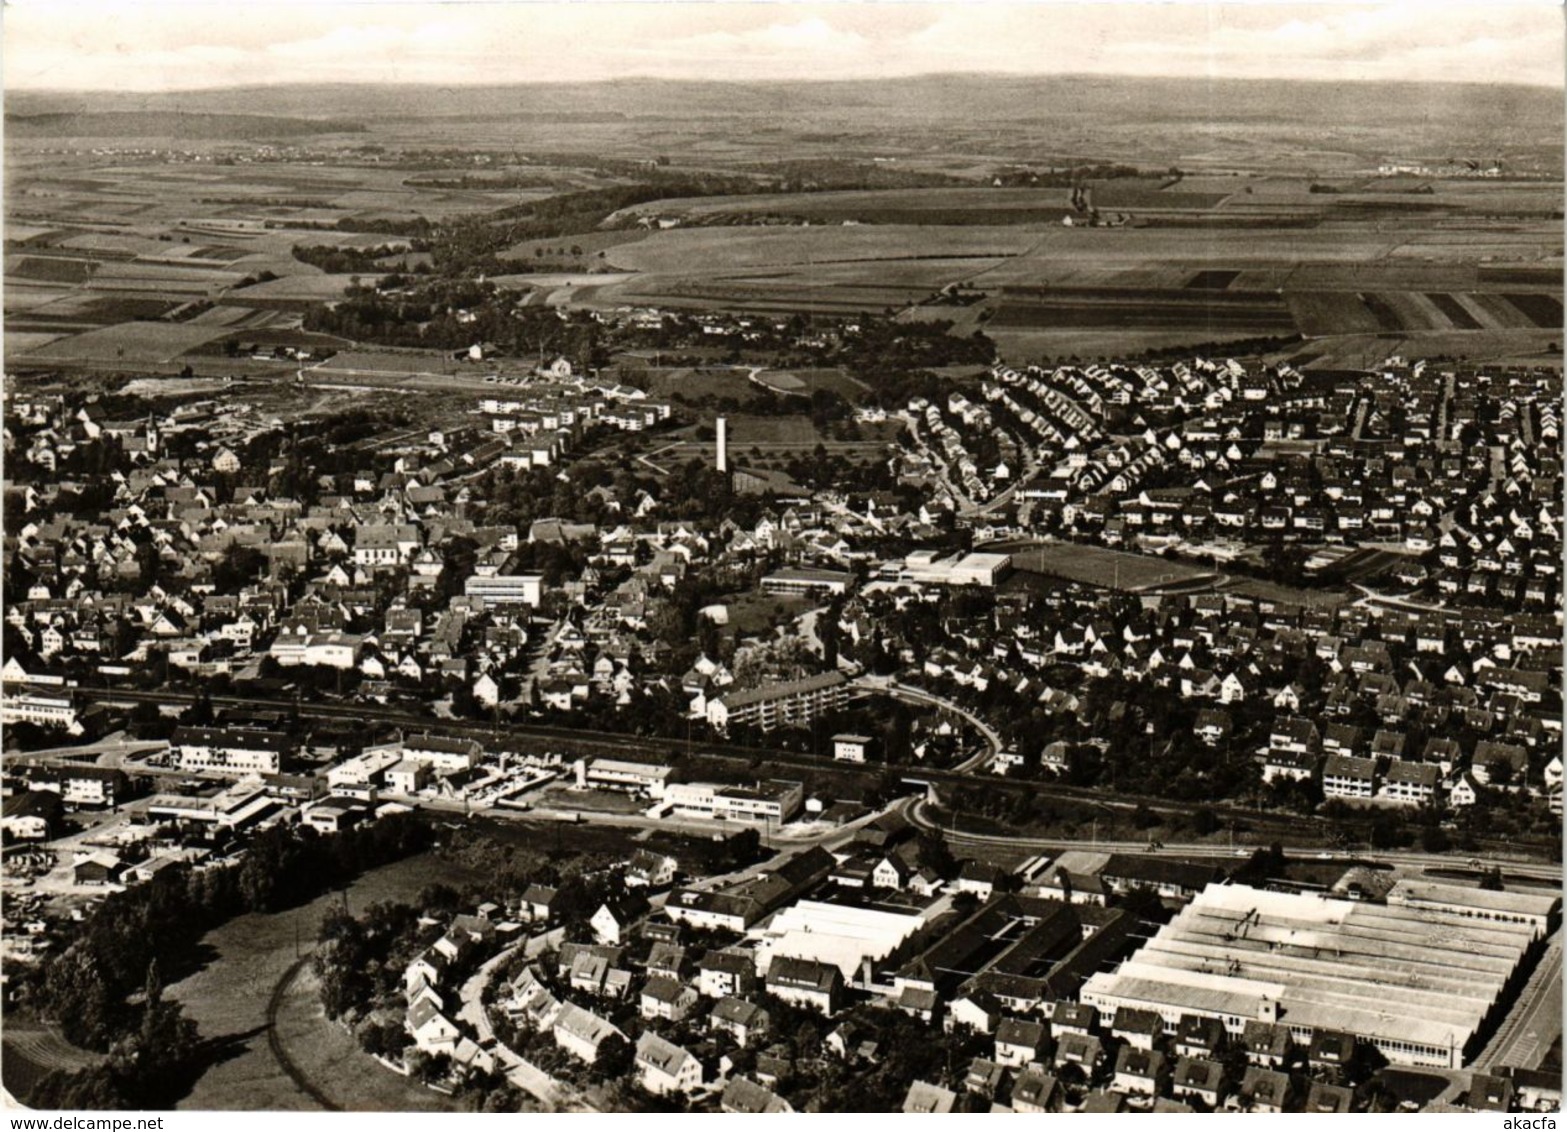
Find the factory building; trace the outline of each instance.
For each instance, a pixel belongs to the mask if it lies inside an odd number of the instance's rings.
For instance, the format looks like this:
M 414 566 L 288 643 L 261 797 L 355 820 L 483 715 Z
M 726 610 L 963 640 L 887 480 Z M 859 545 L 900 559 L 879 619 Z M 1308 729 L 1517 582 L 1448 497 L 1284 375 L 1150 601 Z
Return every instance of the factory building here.
M 1458 905 L 1465 891 L 1478 903 L 1495 894 L 1446 886 L 1445 904 L 1377 904 L 1216 884 L 1210 886 L 1116 971 L 1095 973 L 1082 987 L 1081 1000 L 1111 1019 L 1119 1009 L 1149 1010 L 1163 1017 L 1169 1030 L 1185 1015 L 1219 1018 L 1231 1034 L 1240 1035 L 1248 1022 L 1279 1022 L 1304 1044 L 1318 1032 L 1344 1032 L 1374 1045 L 1392 1064 L 1456 1069 L 1477 1052 L 1475 1038 L 1502 1000 L 1539 931 L 1531 921 L 1474 917 Z

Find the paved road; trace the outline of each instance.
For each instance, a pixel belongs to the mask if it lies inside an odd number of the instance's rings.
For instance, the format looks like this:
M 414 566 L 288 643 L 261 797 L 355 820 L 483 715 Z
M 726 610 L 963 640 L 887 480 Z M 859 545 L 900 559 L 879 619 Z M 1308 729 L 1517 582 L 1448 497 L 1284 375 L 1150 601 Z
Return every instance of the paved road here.
M 999 733 L 976 714 L 952 701 L 933 695 L 920 689 L 901 684 L 895 684 L 886 679 L 866 676 L 852 682 L 857 687 L 907 701 L 921 706 L 934 707 L 963 717 L 979 731 L 988 747 L 964 762 L 952 768 L 952 774 L 974 774 L 984 767 L 1002 750 L 1004 743 Z
M 1563 945 L 1560 928 L 1551 938 L 1532 975 L 1510 1013 L 1472 1067 L 1479 1071 L 1490 1072 L 1501 1066 L 1532 1069 L 1538 1067 L 1553 1043 L 1562 1034 Z
M 495 1041 L 492 1048 L 498 1065 L 510 1083 L 548 1105 L 553 1109 L 597 1110 L 571 1087 L 556 1079 L 496 1040 L 482 997 L 495 971 L 517 951 L 515 946 L 503 950 L 480 966 L 460 989 L 461 1008 L 455 1019 L 473 1030 L 480 1045 Z M 522 945 L 526 957 L 532 958 L 560 940 L 564 932 L 558 930 L 528 939 Z
M 939 450 L 937 445 L 927 442 L 921 431 L 918 419 L 912 416 L 906 418 L 911 432 L 920 451 L 929 458 L 938 470 L 941 486 L 950 495 L 959 514 L 966 515 L 974 513 L 979 505 L 964 492 L 953 475 L 943 452 Z
M 1355 421 L 1352 426 L 1351 438 L 1357 441 L 1361 439 L 1362 432 L 1368 416 L 1371 404 L 1368 398 L 1362 397 L 1358 399 Z
M 977 834 L 949 831 L 926 815 L 926 801 L 912 799 L 904 804 L 904 813 L 913 825 L 925 831 L 941 833 L 949 843 L 972 848 L 1004 847 L 1032 852 L 1075 850 L 1086 849 L 1105 852 L 1142 853 L 1149 851 L 1147 841 L 1120 841 Z M 1370 851 L 1350 853 L 1333 852 L 1334 860 L 1368 860 L 1412 868 L 1453 868 L 1464 863 L 1452 856 Z M 1560 864 L 1521 862 L 1490 858 L 1467 858 L 1479 861 L 1482 868 L 1499 868 L 1508 877 L 1559 882 L 1562 872 Z M 1235 859 L 1241 853 L 1250 854 L 1254 846 L 1217 846 L 1207 843 L 1161 843 L 1162 852 L 1171 855 Z M 1318 857 L 1324 852 L 1319 846 L 1285 846 L 1285 854 L 1302 860 Z
M 146 755 L 167 749 L 169 745 L 165 740 L 139 740 L 128 738 L 124 732 L 116 732 L 88 745 L 55 747 L 17 753 L 22 756 L 29 757 L 57 758 L 80 763 L 85 756 L 95 756 L 95 765 L 107 768 L 120 768 L 127 757 Z

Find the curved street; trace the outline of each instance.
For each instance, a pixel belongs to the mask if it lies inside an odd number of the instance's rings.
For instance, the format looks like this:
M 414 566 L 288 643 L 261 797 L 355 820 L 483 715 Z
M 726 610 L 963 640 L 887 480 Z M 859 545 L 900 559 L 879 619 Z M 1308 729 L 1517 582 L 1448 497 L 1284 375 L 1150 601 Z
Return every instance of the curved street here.
M 562 938 L 564 931 L 557 929 L 502 950 L 484 963 L 464 982 L 459 993 L 461 1006 L 455 1020 L 472 1028 L 479 1045 L 492 1051 L 499 1069 L 511 1084 L 549 1106 L 552 1111 L 599 1111 L 578 1092 L 526 1060 L 496 1039 L 483 998 L 483 993 L 497 969 L 522 946 L 526 957 L 532 958 Z
M 951 768 L 954 773 L 971 774 L 982 769 L 1002 751 L 1004 744 L 1001 735 L 978 715 L 954 702 L 913 687 L 897 683 L 894 678 L 866 675 L 852 681 L 853 686 L 872 692 L 885 695 L 924 707 L 932 707 L 953 713 L 965 719 L 983 736 L 988 748 Z

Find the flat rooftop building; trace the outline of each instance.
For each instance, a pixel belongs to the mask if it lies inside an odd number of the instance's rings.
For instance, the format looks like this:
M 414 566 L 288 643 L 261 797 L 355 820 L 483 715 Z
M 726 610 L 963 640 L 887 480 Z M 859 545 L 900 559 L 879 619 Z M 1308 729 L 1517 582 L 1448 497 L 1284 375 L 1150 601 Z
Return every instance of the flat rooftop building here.
M 1548 892 L 1500 891 L 1414 879 L 1400 879 L 1386 893 L 1387 904 L 1417 909 L 1427 909 L 1453 913 L 1467 918 L 1532 925 L 1543 935 L 1552 927 L 1561 910 L 1561 895 Z
M 708 723 L 722 731 L 733 725 L 751 725 L 768 732 L 779 726 L 804 726 L 820 715 L 842 708 L 848 701 L 851 687 L 843 673 L 835 671 L 742 691 L 727 692 L 710 702 L 707 711 Z
M 577 781 L 579 786 L 642 793 L 656 799 L 662 798 L 669 780 L 673 773 L 673 768 L 666 765 L 600 758 L 577 763 Z
M 774 957 L 807 959 L 836 965 L 848 980 L 854 978 L 867 960 L 875 962 L 886 958 L 926 923 L 926 912 L 913 908 L 903 911 L 804 900 L 777 913 L 765 927 L 753 929 L 750 934 L 759 941 L 756 952 L 758 968 L 766 969 Z
M 1279 1022 L 1303 1042 L 1319 1030 L 1345 1031 L 1373 1044 L 1393 1064 L 1447 1068 L 1461 1068 L 1484 1021 L 1498 1007 L 1504 987 L 1538 934 L 1533 923 L 1479 918 L 1443 908 L 1375 904 L 1219 884 L 1211 885 L 1114 973 L 1096 973 L 1082 986 L 1081 1001 L 1111 1016 L 1120 1008 L 1153 1010 L 1174 1026 L 1184 1013 L 1221 1019 L 1230 1033 L 1238 1035 L 1249 1021 Z
M 483 602 L 485 608 L 507 605 L 525 605 L 537 608 L 542 600 L 543 574 L 520 574 L 514 575 L 474 576 L 467 579 L 464 584 L 465 596 L 476 598 Z
M 805 567 L 784 567 L 761 579 L 761 586 L 764 591 L 777 594 L 816 595 L 840 595 L 845 593 L 853 581 L 853 575 L 847 572 Z

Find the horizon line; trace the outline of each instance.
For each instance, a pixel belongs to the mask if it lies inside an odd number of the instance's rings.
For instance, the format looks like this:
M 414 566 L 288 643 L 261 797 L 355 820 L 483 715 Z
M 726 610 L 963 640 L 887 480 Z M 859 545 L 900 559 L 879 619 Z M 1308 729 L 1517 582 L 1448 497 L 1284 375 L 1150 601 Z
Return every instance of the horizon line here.
M 1554 82 L 1500 79 L 1335 78 L 1304 76 L 1236 76 L 1140 74 L 1131 72 L 1091 71 L 1010 72 L 1009 71 L 920 71 L 907 74 L 855 77 L 694 78 L 636 74 L 600 78 L 485 81 L 323 79 L 241 83 L 131 91 L 123 87 L 87 87 L 7 86 L 7 94 L 158 96 L 327 87 L 346 88 L 403 87 L 426 89 L 502 89 L 532 87 L 606 86 L 625 83 L 716 86 L 755 86 L 786 85 L 818 87 L 849 84 L 882 84 L 918 80 L 978 79 L 983 80 L 1121 80 L 1144 82 L 1263 84 L 1502 88 L 1553 91 L 1567 89 L 1567 71 Z

